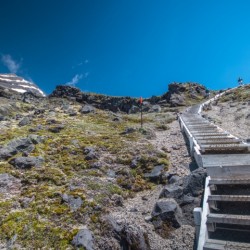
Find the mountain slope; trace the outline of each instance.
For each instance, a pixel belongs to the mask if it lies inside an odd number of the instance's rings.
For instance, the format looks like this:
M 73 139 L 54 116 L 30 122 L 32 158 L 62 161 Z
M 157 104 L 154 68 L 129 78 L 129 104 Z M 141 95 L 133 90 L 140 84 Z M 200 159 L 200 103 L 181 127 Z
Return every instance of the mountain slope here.
M 10 95 L 6 97 L 0 92 L 0 249 L 10 248 L 23 249 L 77 249 L 83 245 L 86 249 L 104 250 L 134 249 L 138 250 L 181 249 L 192 249 L 194 238 L 194 227 L 192 217 L 192 207 L 200 203 L 200 196 L 192 197 L 189 191 L 188 182 L 185 178 L 190 173 L 189 169 L 193 164 L 178 124 L 176 113 L 185 107 L 185 101 L 199 102 L 205 98 L 199 91 L 204 89 L 192 84 L 174 84 L 167 97 L 152 97 L 145 102 L 143 116 L 143 126 L 141 130 L 140 113 L 126 114 L 130 108 L 140 106 L 135 98 L 113 97 L 83 93 L 78 89 L 67 86 L 57 88 L 56 95 L 44 98 L 35 97 L 24 99 L 25 94 L 17 94 L 18 99 Z M 178 227 L 160 219 L 149 221 L 144 217 L 150 217 L 163 184 L 167 182 L 183 182 L 182 188 L 187 196 L 181 196 L 178 204 L 171 200 L 171 204 L 179 210 Z M 170 103 L 172 94 L 177 103 Z M 112 112 L 112 107 L 117 107 L 116 113 Z M 169 201 L 163 198 L 164 204 Z M 176 105 L 181 107 L 171 107 Z
M 46 96 L 44 92 L 36 85 L 33 83 L 26 80 L 25 79 L 14 74 L 0 74 L 0 86 L 6 89 L 9 89 L 19 93 L 31 92 L 37 96 Z

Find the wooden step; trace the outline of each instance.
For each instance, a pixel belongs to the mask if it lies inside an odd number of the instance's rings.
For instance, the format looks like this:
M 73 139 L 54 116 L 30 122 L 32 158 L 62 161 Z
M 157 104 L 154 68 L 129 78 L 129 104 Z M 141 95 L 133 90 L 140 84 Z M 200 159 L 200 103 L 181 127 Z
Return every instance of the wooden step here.
M 203 123 L 201 124 L 188 124 L 186 125 L 190 128 L 216 128 L 218 127 L 209 123 Z
M 209 185 L 249 185 L 250 187 L 250 178 L 243 179 L 245 178 L 237 179 L 221 179 L 217 178 L 219 179 L 212 179 L 209 181 Z
M 188 126 L 193 126 L 191 125 L 196 126 L 210 125 L 210 123 L 206 121 L 198 120 L 200 121 L 194 121 L 184 120 L 184 121 L 187 127 Z
M 209 133 L 209 132 L 207 133 L 203 132 L 205 133 L 196 132 L 198 133 L 193 132 L 195 133 L 192 133 L 194 137 L 212 137 L 219 136 L 223 136 L 225 137 L 229 135 L 228 133 L 222 132 L 215 132 Z
M 242 142 L 240 139 L 231 138 L 223 139 L 219 139 L 215 138 L 214 140 L 210 139 L 205 140 L 203 139 L 197 140 L 198 144 L 232 144 L 230 143 L 238 144 Z
M 188 128 L 189 130 L 192 134 L 203 133 L 217 133 L 219 132 L 217 128 L 204 128 L 206 129 L 202 128 L 193 128 L 195 129 L 191 128 Z
M 229 137 L 228 135 L 219 135 L 217 136 L 195 136 L 196 140 L 213 140 L 224 139 L 228 139 L 233 137 Z
M 250 202 L 250 196 L 248 195 L 211 195 L 209 196 L 207 201 L 209 202 L 218 201 L 224 201 L 228 202 L 226 201 L 235 202 Z
M 203 250 L 245 250 L 250 249 L 250 244 L 248 243 L 244 243 L 228 241 L 219 240 L 211 239 L 207 239 L 204 245 Z
M 214 223 L 228 224 L 239 225 L 250 225 L 250 216 L 246 215 L 241 215 L 223 214 L 217 214 L 211 213 L 207 215 L 207 224 Z
M 247 152 L 248 150 L 248 145 L 244 144 L 212 144 L 210 145 L 201 145 L 201 152 L 205 153 L 206 152 L 216 151 L 220 153 L 222 151 L 227 151 L 236 152 L 243 151 Z
M 241 154 L 212 154 L 204 155 L 202 156 L 203 166 L 205 168 L 212 167 L 216 167 L 221 166 L 226 167 L 245 166 L 249 166 L 250 168 L 250 153 L 245 153 Z M 245 176 L 246 179 L 250 178 L 250 170 L 248 176 Z M 243 177 L 239 177 L 239 179 L 245 178 Z M 235 175 L 236 180 L 237 179 L 237 175 Z M 232 179 L 231 177 L 228 179 Z

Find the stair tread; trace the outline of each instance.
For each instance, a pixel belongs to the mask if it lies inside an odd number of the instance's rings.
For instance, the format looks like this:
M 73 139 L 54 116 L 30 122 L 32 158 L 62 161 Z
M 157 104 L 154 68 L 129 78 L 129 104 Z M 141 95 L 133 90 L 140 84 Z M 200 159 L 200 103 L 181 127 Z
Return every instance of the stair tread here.
M 231 241 L 227 241 L 211 239 L 207 239 L 204 245 L 204 246 L 203 250 L 224 250 L 228 249 L 233 250 L 243 250 L 250 249 L 250 244 L 248 243 L 235 242 Z
M 228 185 L 233 184 L 249 184 L 250 186 L 250 178 L 242 178 L 240 179 L 212 179 L 209 181 L 209 185 L 225 185 L 230 184 Z
M 250 215 L 243 215 L 225 214 L 217 214 L 211 213 L 207 215 L 207 223 L 214 223 L 231 224 L 246 225 L 250 225 Z
M 208 196 L 208 202 L 211 201 L 250 201 L 250 195 L 212 195 Z

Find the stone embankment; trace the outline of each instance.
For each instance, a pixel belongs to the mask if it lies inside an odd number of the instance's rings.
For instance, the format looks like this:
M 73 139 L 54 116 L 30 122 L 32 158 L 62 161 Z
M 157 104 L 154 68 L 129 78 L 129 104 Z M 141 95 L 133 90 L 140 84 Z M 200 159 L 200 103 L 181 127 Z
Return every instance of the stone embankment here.
M 236 137 L 202 117 L 200 113 L 203 106 L 208 104 L 216 98 L 220 98 L 221 94 L 203 104 L 191 107 L 184 113 L 179 118 L 181 128 L 186 135 L 190 144 L 190 152 L 194 157 L 199 167 L 206 168 L 208 176 L 206 179 L 204 195 L 202 208 L 194 208 L 194 215 L 196 226 L 197 250 L 250 249 L 250 240 L 248 236 L 250 231 L 250 145 L 243 140 Z

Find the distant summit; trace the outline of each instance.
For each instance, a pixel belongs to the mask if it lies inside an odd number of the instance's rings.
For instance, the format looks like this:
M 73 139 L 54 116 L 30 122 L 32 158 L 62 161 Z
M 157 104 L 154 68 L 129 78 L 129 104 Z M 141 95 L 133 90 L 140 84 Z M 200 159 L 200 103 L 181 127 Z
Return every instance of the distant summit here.
M 44 92 L 35 84 L 26 80 L 25 79 L 14 74 L 0 74 L 0 87 L 14 91 L 20 93 L 31 92 L 35 95 L 37 96 L 41 96 L 45 97 L 46 96 Z

